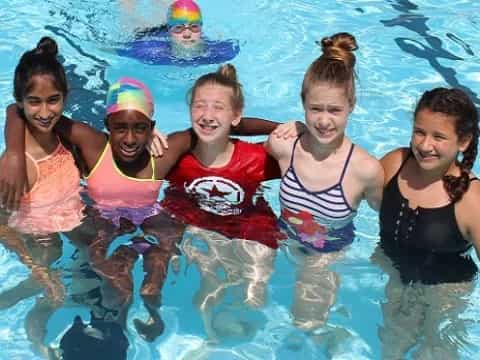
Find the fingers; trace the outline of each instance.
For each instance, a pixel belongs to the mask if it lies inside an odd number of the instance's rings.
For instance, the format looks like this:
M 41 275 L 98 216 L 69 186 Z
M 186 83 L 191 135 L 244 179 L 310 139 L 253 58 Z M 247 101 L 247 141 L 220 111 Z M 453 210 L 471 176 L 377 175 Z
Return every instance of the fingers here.
M 154 137 L 151 142 L 150 146 L 151 150 L 150 152 L 153 156 L 158 157 L 162 156 L 164 153 L 164 148 L 161 141 L 158 137 Z

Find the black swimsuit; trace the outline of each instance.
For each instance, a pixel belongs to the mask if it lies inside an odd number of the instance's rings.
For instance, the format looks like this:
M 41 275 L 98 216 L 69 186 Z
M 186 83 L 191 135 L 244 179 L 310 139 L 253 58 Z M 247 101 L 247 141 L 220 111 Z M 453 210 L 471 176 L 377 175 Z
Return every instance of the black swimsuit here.
M 398 176 L 404 165 L 412 154 L 410 154 L 400 167 L 396 174 L 388 183 L 383 192 L 383 199 L 380 211 L 380 225 L 381 245 L 386 253 L 393 261 L 395 265 L 399 270 L 403 282 L 407 283 L 417 281 L 427 284 L 468 281 L 473 279 L 477 272 L 477 267 L 473 261 L 467 253 L 472 245 L 465 239 L 461 233 L 456 220 L 454 203 L 450 203 L 444 206 L 436 208 L 423 208 L 411 209 L 407 199 L 401 195 L 398 183 Z M 470 181 L 479 179 L 474 178 Z

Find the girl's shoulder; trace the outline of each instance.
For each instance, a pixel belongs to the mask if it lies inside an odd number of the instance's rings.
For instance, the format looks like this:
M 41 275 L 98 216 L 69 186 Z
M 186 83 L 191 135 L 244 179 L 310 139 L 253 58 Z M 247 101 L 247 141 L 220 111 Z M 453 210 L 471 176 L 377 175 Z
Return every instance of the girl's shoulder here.
M 387 181 L 396 174 L 401 165 L 405 162 L 409 155 L 411 149 L 404 147 L 398 148 L 389 152 L 383 156 L 380 160 L 382 166 L 385 173 L 385 177 L 386 181 Z
M 361 180 L 367 182 L 371 181 L 378 178 L 379 176 L 383 176 L 383 170 L 381 165 L 379 161 L 373 155 L 369 154 L 366 150 L 359 146 L 355 145 L 354 150 L 351 156 L 351 166 L 354 171 L 354 174 Z

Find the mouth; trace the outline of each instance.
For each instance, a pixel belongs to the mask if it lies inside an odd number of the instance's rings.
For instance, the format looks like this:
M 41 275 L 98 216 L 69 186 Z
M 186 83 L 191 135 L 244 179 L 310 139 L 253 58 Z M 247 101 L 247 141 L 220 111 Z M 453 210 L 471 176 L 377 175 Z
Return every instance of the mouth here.
M 335 133 L 335 129 L 327 128 L 329 129 L 322 129 L 316 128 L 316 131 L 319 137 L 326 138 L 332 137 Z
M 53 121 L 53 119 L 36 119 L 36 120 L 40 127 L 47 128 L 48 128 L 52 125 Z
M 127 158 L 133 158 L 137 156 L 139 148 L 138 146 L 133 147 L 121 146 L 119 148 L 122 155 Z
M 214 124 L 200 123 L 199 122 L 198 126 L 201 130 L 204 133 L 209 134 L 214 132 L 219 126 Z
M 425 153 L 418 151 L 417 150 L 417 154 L 419 159 L 420 160 L 425 162 L 434 161 L 439 158 L 437 157 L 439 156 L 429 153 Z

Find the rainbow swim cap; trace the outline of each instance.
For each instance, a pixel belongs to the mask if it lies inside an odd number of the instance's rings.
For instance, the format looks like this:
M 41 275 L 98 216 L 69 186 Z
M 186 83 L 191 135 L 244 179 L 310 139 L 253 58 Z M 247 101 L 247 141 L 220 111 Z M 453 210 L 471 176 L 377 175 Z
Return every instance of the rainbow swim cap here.
M 176 0 L 170 7 L 168 12 L 167 19 L 167 23 L 170 28 L 176 25 L 189 24 L 197 24 L 202 25 L 202 18 L 200 9 L 198 5 L 192 0 Z
M 106 112 L 107 116 L 114 113 L 124 110 L 135 110 L 140 112 L 151 119 L 154 111 L 152 94 L 146 86 L 141 82 L 135 79 L 127 77 L 123 77 L 109 87 L 106 104 Z

